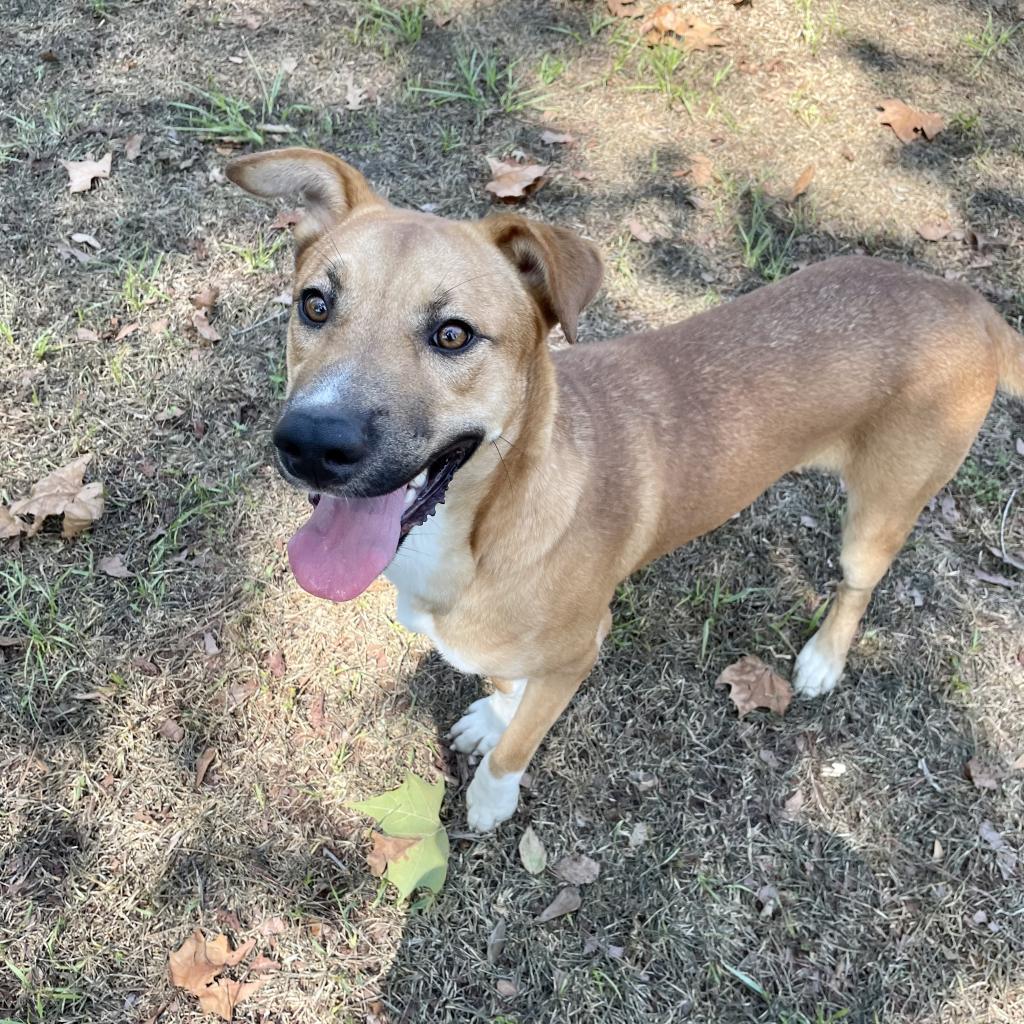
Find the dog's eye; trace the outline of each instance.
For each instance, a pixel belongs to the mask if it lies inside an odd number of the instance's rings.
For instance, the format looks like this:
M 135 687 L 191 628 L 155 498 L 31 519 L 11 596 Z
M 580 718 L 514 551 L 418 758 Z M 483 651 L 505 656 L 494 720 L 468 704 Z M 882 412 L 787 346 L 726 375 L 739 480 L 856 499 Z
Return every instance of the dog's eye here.
M 301 298 L 301 309 L 304 316 L 307 320 L 315 324 L 322 324 L 327 320 L 330 310 L 329 304 L 325 297 L 318 291 L 307 291 Z
M 432 340 L 433 344 L 440 348 L 450 351 L 458 350 L 465 347 L 473 338 L 472 332 L 468 326 L 457 321 L 449 321 L 442 325 L 434 334 Z

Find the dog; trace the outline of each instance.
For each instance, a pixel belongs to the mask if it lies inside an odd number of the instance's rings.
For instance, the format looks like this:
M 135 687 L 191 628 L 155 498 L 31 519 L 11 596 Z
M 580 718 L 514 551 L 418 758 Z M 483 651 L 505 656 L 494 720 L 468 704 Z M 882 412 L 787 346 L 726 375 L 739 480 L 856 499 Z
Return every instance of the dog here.
M 546 339 L 556 323 L 573 343 L 580 313 L 598 292 L 603 270 L 597 247 L 567 229 L 504 213 L 465 223 L 392 206 L 354 168 L 327 152 L 291 148 L 235 158 L 225 170 L 230 181 L 263 198 L 302 196 L 307 211 L 295 227 L 294 305 L 288 329 L 286 401 L 272 436 L 284 479 L 312 493 L 313 513 L 288 546 L 292 571 L 306 591 L 334 601 L 352 600 L 382 572 L 397 586 L 397 617 L 406 628 L 427 635 L 456 670 L 490 677 L 495 692 L 473 703 L 449 733 L 455 749 L 482 756 L 467 792 L 467 823 L 482 833 L 512 816 L 521 778 L 538 746 L 590 672 L 611 625 L 610 603 L 618 584 L 641 566 L 724 523 L 788 471 L 811 467 L 842 475 L 848 498 L 841 548 L 842 580 L 826 619 L 796 658 L 793 689 L 809 698 L 835 688 L 869 598 L 928 502 L 961 465 L 999 388 L 1024 396 L 1024 339 L 973 290 L 877 259 L 855 256 L 830 259 L 671 327 L 551 352 Z

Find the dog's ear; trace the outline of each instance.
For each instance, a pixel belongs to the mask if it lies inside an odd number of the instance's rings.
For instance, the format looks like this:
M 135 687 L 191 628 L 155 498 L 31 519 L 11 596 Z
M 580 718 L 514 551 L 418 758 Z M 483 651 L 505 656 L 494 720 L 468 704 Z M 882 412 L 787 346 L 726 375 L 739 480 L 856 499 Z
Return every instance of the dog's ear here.
M 231 181 L 247 191 L 263 198 L 300 196 L 308 213 L 295 226 L 296 243 L 301 246 L 342 220 L 357 207 L 369 204 L 383 206 L 387 203 L 376 194 L 361 173 L 340 159 L 323 151 L 295 147 L 246 155 L 230 160 L 224 172 Z
M 536 303 L 549 330 L 556 322 L 560 323 L 568 341 L 575 342 L 579 312 L 592 300 L 601 284 L 603 269 L 601 258 L 596 247 L 568 229 L 543 224 L 512 214 L 500 214 L 483 219 L 481 226 L 520 274 L 528 291 Z

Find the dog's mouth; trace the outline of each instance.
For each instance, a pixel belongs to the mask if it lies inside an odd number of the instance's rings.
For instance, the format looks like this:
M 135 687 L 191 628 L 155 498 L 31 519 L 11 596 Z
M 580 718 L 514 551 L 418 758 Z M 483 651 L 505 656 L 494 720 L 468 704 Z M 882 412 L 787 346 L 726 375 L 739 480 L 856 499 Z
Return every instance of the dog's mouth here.
M 336 601 L 349 600 L 357 596 L 385 569 L 410 531 L 425 522 L 445 500 L 448 488 L 459 469 L 471 458 L 480 443 L 479 435 L 462 437 L 446 447 L 411 479 L 389 493 L 374 498 L 347 498 L 326 494 L 310 493 L 313 514 L 288 544 L 289 561 L 299 584 L 311 594 Z

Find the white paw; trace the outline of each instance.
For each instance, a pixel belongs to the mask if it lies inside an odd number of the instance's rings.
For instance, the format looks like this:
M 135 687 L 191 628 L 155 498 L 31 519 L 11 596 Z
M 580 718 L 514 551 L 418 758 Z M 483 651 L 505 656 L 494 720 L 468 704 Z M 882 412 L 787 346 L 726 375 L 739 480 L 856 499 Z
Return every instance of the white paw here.
M 519 705 L 526 680 L 515 681 L 513 691 L 510 695 L 499 691 L 473 702 L 448 733 L 453 747 L 463 753 L 484 755 L 496 746 Z
M 809 698 L 820 696 L 833 690 L 842 675 L 844 663 L 821 650 L 818 641 L 820 633 L 816 633 L 805 645 L 798 656 L 794 667 L 793 690 L 802 697 Z
M 467 791 L 467 821 L 471 830 L 478 832 L 488 832 L 513 815 L 518 805 L 520 780 L 523 772 L 515 772 L 499 777 L 493 774 L 490 767 L 490 754 L 488 753 L 481 762 Z

